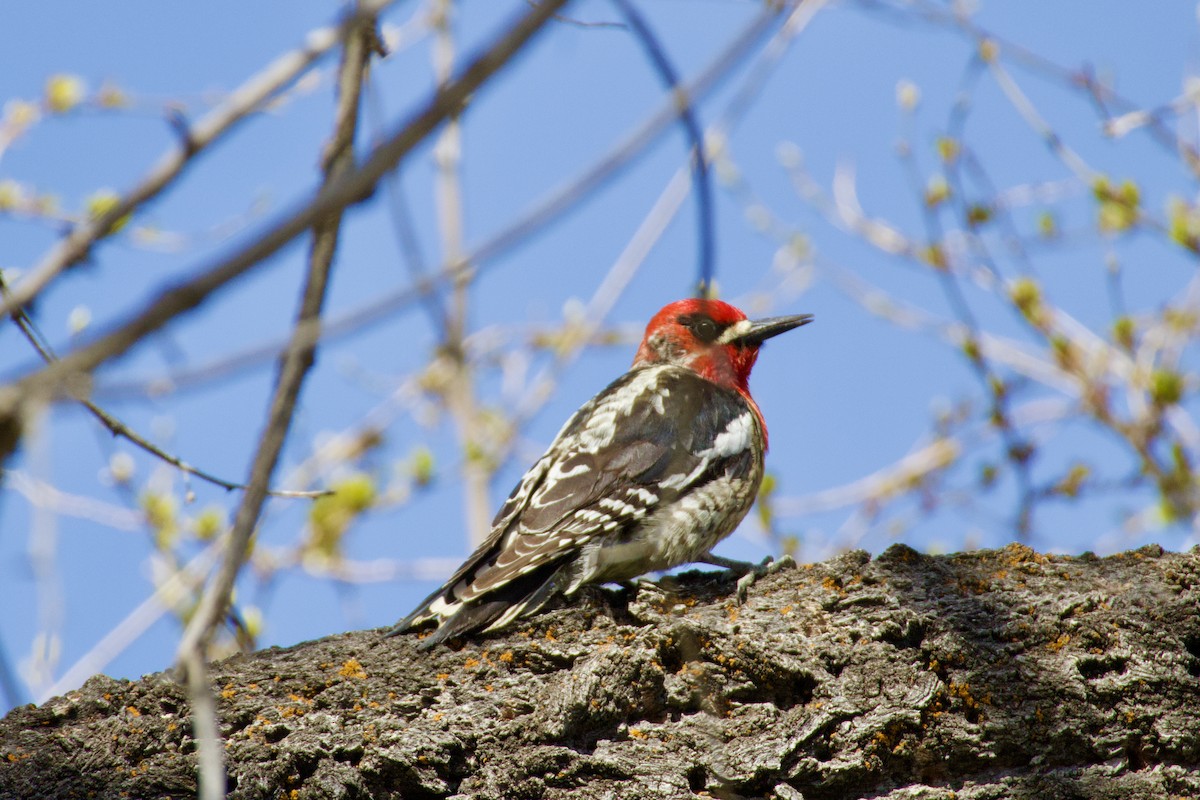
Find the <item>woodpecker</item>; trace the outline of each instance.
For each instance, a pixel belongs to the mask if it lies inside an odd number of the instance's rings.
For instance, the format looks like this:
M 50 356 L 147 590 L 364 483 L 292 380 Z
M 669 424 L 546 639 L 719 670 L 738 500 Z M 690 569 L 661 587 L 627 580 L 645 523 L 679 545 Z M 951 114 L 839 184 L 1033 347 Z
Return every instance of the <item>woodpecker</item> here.
M 750 321 L 740 309 L 719 300 L 685 299 L 666 305 L 650 320 L 630 370 L 581 407 L 564 426 L 546 452 L 523 476 L 495 517 L 489 537 L 445 583 L 388 632 L 389 637 L 436 621 L 438 628 L 421 643 L 423 648 L 477 631 L 494 632 L 536 612 L 556 595 L 570 596 L 586 584 L 624 581 L 694 561 L 730 567 L 739 564 L 711 555 L 710 550 L 735 529 L 752 506 L 762 480 L 768 437 L 764 419 L 748 388 L 748 379 L 765 340 L 813 321 L 808 314 Z

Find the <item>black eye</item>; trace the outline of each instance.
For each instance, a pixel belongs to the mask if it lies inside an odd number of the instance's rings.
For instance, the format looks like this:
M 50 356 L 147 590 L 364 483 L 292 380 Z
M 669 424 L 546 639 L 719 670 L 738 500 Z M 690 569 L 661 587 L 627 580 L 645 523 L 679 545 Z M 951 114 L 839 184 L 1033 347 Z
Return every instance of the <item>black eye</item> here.
M 687 327 L 700 342 L 710 343 L 716 340 L 722 330 L 712 318 L 701 314 L 695 314 L 679 319 Z

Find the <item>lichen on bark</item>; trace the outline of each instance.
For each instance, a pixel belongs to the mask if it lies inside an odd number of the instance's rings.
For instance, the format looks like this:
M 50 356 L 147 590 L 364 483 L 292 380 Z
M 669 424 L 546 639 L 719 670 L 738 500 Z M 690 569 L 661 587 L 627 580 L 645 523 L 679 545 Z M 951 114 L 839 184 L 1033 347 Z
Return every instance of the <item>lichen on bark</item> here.
M 897 545 L 874 560 L 861 551 L 767 576 L 738 607 L 727 575 L 694 572 L 628 591 L 600 590 L 505 633 L 419 653 L 414 636 L 381 640 L 379 631 L 354 632 L 233 658 L 212 666 L 232 798 L 600 798 L 771 797 L 812 800 L 851 798 L 1151 798 L 1200 796 L 1200 555 L 1147 548 L 1106 558 L 1050 556 L 1014 544 L 1001 550 L 931 557 Z M 65 696 L 15 710 L 0 722 L 0 798 L 182 798 L 196 795 L 195 757 L 186 692 L 164 673 L 133 682 L 97 677 Z

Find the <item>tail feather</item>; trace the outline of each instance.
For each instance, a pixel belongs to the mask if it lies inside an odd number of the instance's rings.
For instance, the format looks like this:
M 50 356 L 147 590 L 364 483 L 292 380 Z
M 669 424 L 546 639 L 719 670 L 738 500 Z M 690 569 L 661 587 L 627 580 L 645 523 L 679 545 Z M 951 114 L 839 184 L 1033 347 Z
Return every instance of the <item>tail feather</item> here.
M 562 563 L 552 562 L 519 578 L 472 602 L 465 603 L 454 598 L 452 588 L 442 587 L 428 597 L 412 612 L 387 632 L 384 637 L 396 636 L 435 620 L 438 624 L 437 630 L 420 642 L 420 649 L 428 649 L 444 641 L 479 631 L 492 632 L 506 627 L 522 617 L 535 613 L 564 588 L 564 572 Z
M 407 632 L 412 629 L 439 618 L 444 611 L 445 601 L 445 595 L 449 593 L 447 587 L 443 586 L 436 590 L 428 596 L 408 615 L 400 620 L 384 634 L 385 638 L 396 636 Z

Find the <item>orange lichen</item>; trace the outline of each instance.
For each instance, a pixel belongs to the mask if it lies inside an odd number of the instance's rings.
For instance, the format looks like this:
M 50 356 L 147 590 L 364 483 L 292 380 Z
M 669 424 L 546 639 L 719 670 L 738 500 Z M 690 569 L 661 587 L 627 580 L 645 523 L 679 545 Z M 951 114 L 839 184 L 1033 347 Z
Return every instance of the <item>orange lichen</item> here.
M 1069 643 L 1071 639 L 1070 635 L 1066 633 L 1063 633 L 1054 641 L 1046 645 L 1052 651 L 1057 651 L 1061 649 Z
M 1002 551 L 1007 562 L 1010 566 L 1015 566 L 1026 563 L 1044 564 L 1048 562 L 1047 557 L 1035 551 L 1030 547 L 1017 543 L 1012 543 L 1004 547 Z
M 367 674 L 361 664 L 355 658 L 351 658 L 344 662 L 338 672 L 339 675 L 344 678 L 362 680 L 367 678 Z

